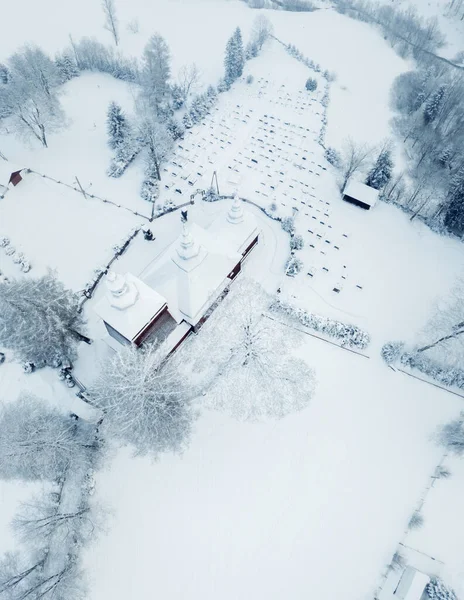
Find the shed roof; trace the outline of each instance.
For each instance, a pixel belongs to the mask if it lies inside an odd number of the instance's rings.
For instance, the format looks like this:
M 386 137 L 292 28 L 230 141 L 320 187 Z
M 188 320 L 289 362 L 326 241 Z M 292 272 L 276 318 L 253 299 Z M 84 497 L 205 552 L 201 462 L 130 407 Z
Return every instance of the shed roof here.
M 25 168 L 6 160 L 0 159 L 0 185 L 4 187 L 8 186 L 12 173 L 20 171 Z
M 129 273 L 124 276 L 124 281 L 128 284 L 135 293 L 133 297 L 134 301 L 118 308 L 111 299 L 111 292 L 107 293 L 97 304 L 94 309 L 97 314 L 107 323 L 127 339 L 132 342 L 142 330 L 153 318 L 158 313 L 166 306 L 166 299 L 153 289 L 136 277 Z
M 426 586 L 430 580 L 429 576 L 411 567 L 407 567 L 403 573 L 397 588 L 395 591 L 395 597 L 399 600 L 421 600 L 424 591 Z
M 370 206 L 374 206 L 378 199 L 379 195 L 379 191 L 363 183 L 356 181 L 351 181 L 345 188 L 343 194 L 355 199 L 361 202 Z

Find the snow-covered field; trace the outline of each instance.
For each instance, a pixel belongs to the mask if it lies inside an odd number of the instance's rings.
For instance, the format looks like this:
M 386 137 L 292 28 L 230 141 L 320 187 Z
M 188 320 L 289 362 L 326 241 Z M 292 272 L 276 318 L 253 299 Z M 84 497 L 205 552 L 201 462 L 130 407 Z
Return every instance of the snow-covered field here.
M 153 464 L 147 459 L 132 459 L 125 450 L 97 477 L 97 499 L 115 511 L 108 521 L 108 532 L 86 553 L 85 564 L 91 579 L 91 598 L 125 598 L 136 593 L 140 599 L 150 598 L 156 588 L 169 600 L 184 598 L 294 598 L 298 600 L 313 595 L 323 600 L 341 597 L 354 600 L 371 600 L 382 570 L 388 564 L 418 499 L 442 451 L 430 440 L 437 423 L 458 414 L 461 400 L 389 369 L 377 359 L 368 360 L 304 335 L 302 352 L 317 374 L 316 396 L 307 409 L 277 422 L 239 423 L 218 412 L 205 412 L 200 419 L 190 447 L 183 456 L 165 456 Z
M 11 245 L 19 252 L 23 252 L 32 266 L 30 276 L 41 276 L 49 268 L 56 270 L 61 280 L 75 291 L 81 291 L 95 275 L 94 270 L 107 264 L 114 255 L 113 246 L 128 238 L 132 229 L 140 224 L 142 219 L 128 211 L 89 197 L 85 198 L 78 192 L 31 172 L 16 187 L 10 190 L 0 202 L 0 235 L 8 237 Z M 5 248 L 0 248 L 0 269 L 6 276 L 17 277 L 20 273 L 19 268 L 5 252 Z
M 301 355 L 316 372 L 317 392 L 308 409 L 276 422 L 240 423 L 219 412 L 202 409 L 190 447 L 182 456 L 165 455 L 154 463 L 119 450 L 96 479 L 96 502 L 109 509 L 108 528 L 83 555 L 90 600 L 163 597 L 167 600 L 190 598 L 267 598 L 370 600 L 442 453 L 432 438 L 437 426 L 460 413 L 462 399 L 387 368 L 378 357 L 381 344 L 394 338 L 412 339 L 423 326 L 437 297 L 447 293 L 463 266 L 463 249 L 457 242 L 439 236 L 384 203 L 367 213 L 340 200 L 335 174 L 317 141 L 322 122 L 324 79 L 319 76 L 316 94 L 304 92 L 304 81 L 312 73 L 274 41 L 245 66 L 254 83 L 238 82 L 220 98 L 211 115 L 188 133 L 163 171 L 162 198 L 185 203 L 194 189 L 208 187 L 216 170 L 222 191 L 239 194 L 262 207 L 276 202 L 278 215 L 295 214 L 296 231 L 304 237 L 303 270 L 294 280 L 282 275 L 289 240 L 278 225 L 254 207 L 263 234 L 245 269 L 271 293 L 281 286 L 283 298 L 305 309 L 360 325 L 374 336 L 367 359 L 302 334 Z M 143 220 L 130 211 L 148 214 L 147 204 L 138 197 L 143 173 L 143 157 L 139 157 L 120 180 L 105 175 L 110 159 L 105 124 L 107 106 L 113 99 L 132 115 L 136 88 L 101 74 L 85 74 L 64 86 L 61 100 L 68 120 L 66 129 L 50 136 L 48 150 L 1 133 L 1 149 L 12 161 L 71 184 L 76 175 L 86 190 L 122 205 L 115 208 L 31 173 L 0 202 L 0 230 L 32 263 L 31 277 L 53 267 L 66 284 L 78 291 L 113 254 L 112 247 Z M 398 57 L 375 29 L 326 9 L 307 14 L 266 11 L 281 41 L 295 44 L 303 54 L 337 75 L 330 89 L 327 143 L 339 147 L 347 136 L 373 144 L 390 135 L 389 89 L 394 78 L 412 66 Z M 122 53 L 139 57 L 149 36 L 156 31 L 166 37 L 172 51 L 174 76 L 182 65 L 198 62 L 204 84 L 216 83 L 223 71 L 223 48 L 234 27 L 240 24 L 246 37 L 256 13 L 237 0 L 158 0 L 152 3 L 136 0 L 119 5 Z M 66 46 L 69 36 L 93 35 L 110 44 L 98 1 L 66 5 L 55 0 L 20 0 L 1 13 L 9 26 L 2 35 L 1 61 L 17 48 L 19 40 L 36 43 L 52 53 Z M 462 465 L 453 459 L 449 468 L 457 477 L 437 482 L 424 508 L 425 528 L 408 536 L 408 544 L 445 562 L 453 578 L 464 579 L 458 544 L 459 505 L 453 502 L 462 487 Z M 180 231 L 178 212 L 153 222 L 154 243 L 138 236 L 114 268 L 143 277 L 150 265 Z M 0 368 L 0 391 L 11 401 L 21 389 L 35 389 L 58 401 L 62 384 L 50 370 L 28 377 L 9 361 Z M 7 523 L 31 489 L 0 483 L 0 553 L 15 546 Z M 75 371 L 87 384 L 106 350 L 100 339 L 83 349 Z M 208 205 L 198 201 L 189 216 L 205 226 L 230 204 L 228 200 Z M 93 337 L 104 336 L 103 326 L 91 309 L 106 291 L 101 286 L 85 309 Z M 0 271 L 14 277 L 19 271 L 0 247 Z M 36 27 L 45 12 L 53 17 L 53 27 Z M 126 26 L 137 17 L 140 31 L 132 34 Z

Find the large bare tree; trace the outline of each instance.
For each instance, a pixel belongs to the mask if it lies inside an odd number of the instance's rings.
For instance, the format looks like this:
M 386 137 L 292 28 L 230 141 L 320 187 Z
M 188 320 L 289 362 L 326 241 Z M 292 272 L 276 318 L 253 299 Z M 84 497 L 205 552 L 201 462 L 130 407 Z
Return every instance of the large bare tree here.
M 344 145 L 343 152 L 343 157 L 342 178 L 340 188 L 343 191 L 353 175 L 364 167 L 373 152 L 373 148 L 364 144 L 357 144 L 352 138 L 348 138 Z
M 162 351 L 153 344 L 147 344 L 141 349 L 129 346 L 123 347 L 102 365 L 101 371 L 90 391 L 93 402 L 104 411 L 103 430 L 107 435 L 125 444 L 132 445 L 136 453 L 156 455 L 161 452 L 182 450 L 189 438 L 194 414 L 188 402 L 195 387 L 186 385 L 178 372 L 174 360 L 163 361 Z
M 312 397 L 314 388 L 314 375 L 307 363 L 294 355 L 293 351 L 300 339 L 299 335 L 264 315 L 271 301 L 270 296 L 256 283 L 245 279 L 237 282 L 200 331 L 182 350 L 186 363 L 190 355 L 196 357 L 192 368 L 196 375 L 201 376 L 209 405 L 231 413 L 234 417 L 245 420 L 254 420 L 268 417 L 279 418 L 306 407 Z
M 114 0 L 102 0 L 102 7 L 105 17 L 105 23 L 104 28 L 108 30 L 112 35 L 116 46 L 118 46 L 119 40 L 119 27 L 118 20 L 116 12 L 116 8 Z

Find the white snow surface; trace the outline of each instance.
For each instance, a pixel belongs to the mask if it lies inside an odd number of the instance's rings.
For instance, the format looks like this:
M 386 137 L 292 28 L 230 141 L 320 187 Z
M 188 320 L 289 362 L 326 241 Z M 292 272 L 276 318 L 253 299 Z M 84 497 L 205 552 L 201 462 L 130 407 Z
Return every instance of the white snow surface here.
M 438 420 L 446 420 L 460 411 L 460 399 L 391 370 L 378 359 L 371 361 L 306 336 L 301 351 L 317 372 L 317 393 L 309 408 L 279 421 L 256 424 L 237 422 L 221 413 L 204 412 L 197 425 L 190 447 L 183 456 L 166 455 L 155 463 L 143 458 L 132 459 L 127 451 L 121 451 L 109 468 L 98 475 L 96 501 L 107 503 L 114 511 L 107 534 L 85 553 L 84 563 L 91 580 L 91 598 L 123 599 L 135 593 L 143 600 L 152 596 L 154 581 L 166 600 L 175 600 L 188 597 L 209 599 L 264 598 L 280 600 L 285 596 L 300 600 L 313 593 L 321 600 L 330 600 L 342 596 L 348 600 L 371 600 L 381 573 L 390 560 L 415 504 L 442 452 L 430 439 Z

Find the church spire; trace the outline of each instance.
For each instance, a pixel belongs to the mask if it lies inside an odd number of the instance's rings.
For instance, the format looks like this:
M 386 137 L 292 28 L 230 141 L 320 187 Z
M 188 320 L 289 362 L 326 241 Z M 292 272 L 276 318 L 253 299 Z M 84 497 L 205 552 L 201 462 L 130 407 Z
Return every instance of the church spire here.
M 179 257 L 184 260 L 188 260 L 195 257 L 199 254 L 200 250 L 200 246 L 194 238 L 192 234 L 188 220 L 188 211 L 181 211 L 182 233 L 180 237 L 177 249 L 177 253 Z
M 227 216 L 227 220 L 229 223 L 236 224 L 243 222 L 244 218 L 243 203 L 240 199 L 237 194 L 235 194 L 233 203 L 229 211 Z

